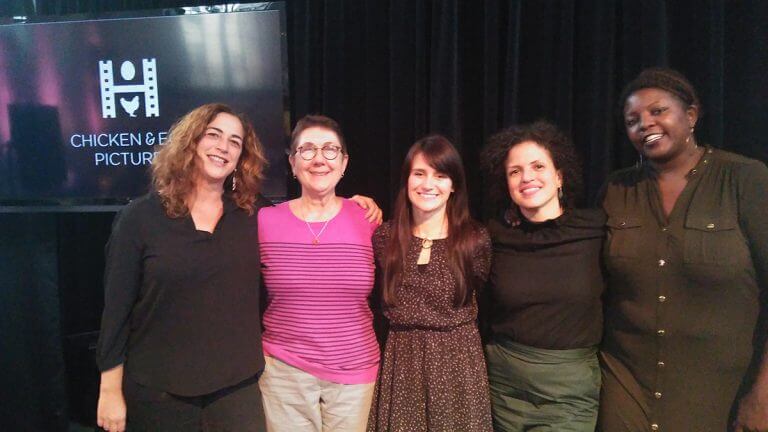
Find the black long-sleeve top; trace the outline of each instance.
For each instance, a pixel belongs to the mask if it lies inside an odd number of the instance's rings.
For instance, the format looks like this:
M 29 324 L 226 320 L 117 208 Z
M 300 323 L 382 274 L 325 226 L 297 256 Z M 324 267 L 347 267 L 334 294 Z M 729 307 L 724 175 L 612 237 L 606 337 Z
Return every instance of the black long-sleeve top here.
M 522 217 L 512 223 L 501 219 L 488 222 L 493 246 L 493 259 L 489 282 L 490 310 L 489 325 L 494 336 L 500 336 L 525 345 L 547 349 L 562 349 L 583 348 L 597 345 L 601 339 L 603 318 L 601 297 L 605 288 L 599 259 L 605 234 L 605 215 L 600 209 L 576 209 L 567 211 L 558 218 L 541 223 L 533 223 Z
M 159 196 L 153 193 L 133 201 L 117 215 L 106 251 L 105 288 L 105 305 L 97 351 L 97 361 L 102 372 L 124 363 L 124 373 L 138 384 L 174 394 L 189 396 L 206 394 L 237 383 L 257 373 L 263 366 L 259 309 L 259 287 L 260 265 L 256 217 L 237 207 L 231 199 L 224 197 L 224 212 L 213 233 L 197 230 L 190 215 L 173 219 L 166 215 Z

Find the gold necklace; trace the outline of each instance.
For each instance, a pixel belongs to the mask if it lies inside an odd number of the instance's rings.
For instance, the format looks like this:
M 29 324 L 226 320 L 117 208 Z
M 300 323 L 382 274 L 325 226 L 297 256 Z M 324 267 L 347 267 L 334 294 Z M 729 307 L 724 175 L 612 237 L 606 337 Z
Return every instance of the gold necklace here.
M 316 235 L 309 222 L 303 207 L 302 208 L 302 215 L 305 223 L 309 231 L 313 238 L 312 240 L 312 244 L 315 245 L 319 244 L 319 238 L 323 233 L 327 227 L 332 218 L 327 219 L 318 233 Z
M 309 222 L 305 220 L 306 225 L 311 234 L 313 238 L 312 240 L 312 244 L 315 245 L 319 244 L 319 238 L 325 230 L 327 228 L 328 224 L 331 220 L 329 219 L 327 220 L 326 220 L 320 231 L 316 234 L 315 233 L 311 226 Z

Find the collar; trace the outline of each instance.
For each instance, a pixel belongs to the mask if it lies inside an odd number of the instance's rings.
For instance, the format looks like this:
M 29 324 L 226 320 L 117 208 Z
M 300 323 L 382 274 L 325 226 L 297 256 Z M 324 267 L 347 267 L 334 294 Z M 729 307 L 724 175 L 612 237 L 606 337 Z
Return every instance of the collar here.
M 689 179 L 697 176 L 711 163 L 715 149 L 708 145 L 704 144 L 703 147 L 705 151 L 695 166 L 690 170 L 686 176 Z M 654 178 L 655 172 L 649 163 L 642 163 L 638 168 L 640 174 L 646 178 Z
M 689 178 L 695 177 L 707 167 L 711 162 L 712 156 L 713 158 L 714 149 L 708 145 L 705 145 L 703 154 L 696 166 L 690 170 L 687 176 Z
M 222 197 L 223 207 L 223 211 L 224 213 L 228 213 L 239 208 L 230 193 L 224 193 Z
M 522 226 L 524 228 L 532 228 L 534 229 L 552 226 L 556 227 L 561 226 L 567 221 L 571 213 L 570 209 L 566 208 L 561 215 L 554 219 L 550 219 L 542 222 L 533 222 L 526 219 L 517 206 L 507 209 L 503 214 L 502 219 L 506 224 L 507 226 L 514 227 Z

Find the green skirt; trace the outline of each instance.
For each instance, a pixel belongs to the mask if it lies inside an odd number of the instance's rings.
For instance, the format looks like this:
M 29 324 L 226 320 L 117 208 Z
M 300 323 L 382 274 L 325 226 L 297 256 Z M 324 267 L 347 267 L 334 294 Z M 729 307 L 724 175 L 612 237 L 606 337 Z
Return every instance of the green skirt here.
M 531 347 L 499 338 L 485 346 L 493 419 L 494 431 L 522 431 L 594 432 L 598 410 L 600 386 L 600 373 L 596 347 L 564 350 L 551 350 Z

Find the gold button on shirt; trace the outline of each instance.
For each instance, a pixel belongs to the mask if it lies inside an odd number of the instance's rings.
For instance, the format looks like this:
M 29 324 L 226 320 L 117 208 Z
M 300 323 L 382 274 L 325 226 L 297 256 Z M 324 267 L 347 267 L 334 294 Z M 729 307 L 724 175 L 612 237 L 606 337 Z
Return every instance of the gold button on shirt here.
M 620 171 L 611 176 L 603 191 L 602 202 L 608 217 L 608 235 L 604 250 L 608 279 L 604 340 L 601 354 L 604 368 L 603 397 L 600 416 L 603 430 L 624 430 L 625 425 L 631 425 L 633 430 L 647 430 L 649 424 L 665 430 L 723 431 L 727 429 L 729 411 L 753 353 L 752 340 L 759 309 L 759 293 L 768 287 L 768 199 L 768 169 L 760 162 L 719 150 L 712 150 L 703 156 L 668 217 L 664 215 L 657 184 L 648 166 Z

